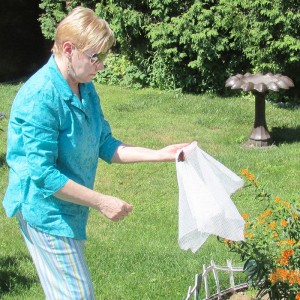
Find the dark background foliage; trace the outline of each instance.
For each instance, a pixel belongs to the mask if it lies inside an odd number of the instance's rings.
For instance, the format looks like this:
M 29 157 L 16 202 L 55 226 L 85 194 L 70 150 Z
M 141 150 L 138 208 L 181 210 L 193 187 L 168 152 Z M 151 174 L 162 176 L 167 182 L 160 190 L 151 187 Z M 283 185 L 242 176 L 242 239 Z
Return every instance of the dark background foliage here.
M 34 0 L 28 1 L 26 0 L 11 0 L 7 1 L 0 1 L 0 12 L 1 10 L 0 27 L 0 81 L 6 81 L 16 79 L 32 73 L 45 61 L 46 57 L 50 51 L 41 31 L 38 19 L 40 12 L 39 6 L 40 0 Z

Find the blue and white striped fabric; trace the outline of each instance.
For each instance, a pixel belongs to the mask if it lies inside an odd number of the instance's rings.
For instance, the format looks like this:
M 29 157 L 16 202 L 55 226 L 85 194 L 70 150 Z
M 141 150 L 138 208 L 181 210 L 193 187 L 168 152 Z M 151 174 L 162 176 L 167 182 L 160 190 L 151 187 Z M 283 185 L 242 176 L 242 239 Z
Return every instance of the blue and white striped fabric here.
M 24 220 L 20 212 L 17 216 L 25 241 L 35 265 L 47 300 L 95 300 L 92 282 L 84 256 L 84 240 L 80 240 L 52 235 L 40 231 L 28 225 Z

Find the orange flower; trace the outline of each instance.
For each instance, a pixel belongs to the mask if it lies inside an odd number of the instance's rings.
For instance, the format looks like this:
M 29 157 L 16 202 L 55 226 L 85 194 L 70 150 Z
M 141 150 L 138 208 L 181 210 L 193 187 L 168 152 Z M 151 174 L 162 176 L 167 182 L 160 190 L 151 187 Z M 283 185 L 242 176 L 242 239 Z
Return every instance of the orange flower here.
M 294 273 L 290 273 L 288 279 L 289 284 L 292 285 L 296 283 L 297 282 L 296 275 Z
M 242 169 L 242 175 L 247 175 L 248 174 L 248 170 L 246 169 Z
M 289 260 L 287 258 L 283 257 L 280 259 L 280 265 L 285 266 L 287 266 L 289 262 Z
M 265 224 L 266 221 L 261 215 L 262 218 L 260 218 L 258 219 L 258 223 L 262 225 Z
M 254 236 L 254 234 L 250 232 L 251 233 L 247 233 L 245 230 L 244 235 L 244 237 L 250 239 L 252 239 Z
M 300 277 L 300 273 L 299 271 L 291 270 L 290 269 L 288 276 L 288 281 L 290 285 L 292 285 L 296 283 L 300 284 L 299 283 Z
M 289 204 L 285 199 L 282 203 L 282 206 L 286 206 L 284 207 L 290 208 L 291 206 L 290 202 Z
M 276 222 L 274 221 L 273 221 L 272 222 L 271 221 L 269 225 L 273 230 L 276 226 Z
M 286 227 L 288 224 L 289 223 L 285 220 L 281 220 L 280 224 L 284 227 Z
M 283 206 L 289 208 L 287 209 L 291 208 L 291 204 L 285 200 L 281 203 L 282 205 Z
M 278 203 L 280 202 L 280 197 L 278 196 L 276 197 L 275 198 L 275 202 Z
M 288 276 L 289 272 L 288 270 L 283 269 L 279 269 L 277 270 L 278 274 L 278 275 L 282 282 L 284 282 Z
M 286 250 L 282 252 L 282 255 L 283 257 L 288 259 L 288 258 L 294 254 L 294 250 Z
M 249 172 L 247 175 L 247 179 L 250 181 L 255 180 L 255 178 L 254 174 L 253 174 Z
M 287 266 L 289 262 L 289 258 L 294 254 L 294 250 L 286 250 L 282 252 L 282 256 L 279 261 L 279 263 L 283 266 Z
M 292 246 L 297 243 L 296 242 L 295 240 L 284 240 L 277 243 L 278 246 L 283 245 L 288 245 Z
M 287 244 L 292 246 L 297 242 L 295 240 L 287 240 Z
M 224 238 L 224 243 L 228 245 L 229 246 L 233 245 L 233 242 L 231 240 L 225 239 Z
M 264 213 L 268 216 L 272 214 L 272 211 L 269 209 Z
M 262 218 L 266 218 L 272 214 L 272 212 L 270 209 L 266 211 L 259 216 Z
M 277 268 L 274 272 L 269 275 L 270 282 L 274 284 L 276 282 L 285 282 L 287 278 L 289 275 L 289 271 L 281 268 Z
M 245 213 L 243 214 L 242 215 L 243 219 L 245 220 L 249 218 L 249 214 Z
M 272 273 L 269 275 L 269 279 L 273 285 L 275 283 L 277 278 L 275 273 Z
M 300 294 L 299 292 L 296 296 L 295 300 L 300 300 Z

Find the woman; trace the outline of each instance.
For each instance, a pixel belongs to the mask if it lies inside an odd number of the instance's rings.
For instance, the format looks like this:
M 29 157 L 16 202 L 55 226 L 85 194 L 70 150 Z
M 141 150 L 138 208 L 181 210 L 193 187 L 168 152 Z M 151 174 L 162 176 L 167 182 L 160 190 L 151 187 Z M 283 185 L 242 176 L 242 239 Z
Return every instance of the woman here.
M 95 299 L 90 276 L 84 258 L 84 241 L 86 237 L 86 226 L 89 208 L 94 208 L 113 221 L 121 220 L 132 211 L 132 205 L 112 196 L 103 194 L 93 190 L 98 158 L 110 163 L 175 161 L 176 152 L 188 144 L 171 145 L 159 150 L 154 150 L 126 145 L 112 136 L 110 126 L 103 116 L 98 96 L 91 81 L 99 70 L 103 70 L 103 61 L 115 41 L 113 33 L 105 21 L 97 17 L 93 11 L 87 8 L 77 7 L 59 24 L 56 30 L 53 54 L 45 65 L 25 83 L 19 91 L 12 106 L 8 131 L 7 161 L 10 168 L 9 183 L 3 203 L 8 217 L 17 216 L 25 241 L 35 264 L 43 289 L 47 299 Z

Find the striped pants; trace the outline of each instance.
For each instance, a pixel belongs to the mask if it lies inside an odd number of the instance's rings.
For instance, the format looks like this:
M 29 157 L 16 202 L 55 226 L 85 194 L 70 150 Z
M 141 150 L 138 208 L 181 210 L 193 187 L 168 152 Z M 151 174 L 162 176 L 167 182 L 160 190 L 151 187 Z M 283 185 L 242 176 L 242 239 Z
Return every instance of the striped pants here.
M 19 212 L 17 218 L 25 241 L 34 263 L 43 289 L 47 300 L 93 300 L 95 299 L 90 275 L 84 257 L 84 241 L 75 239 L 51 235 L 40 231 L 33 228 L 26 223 Z

